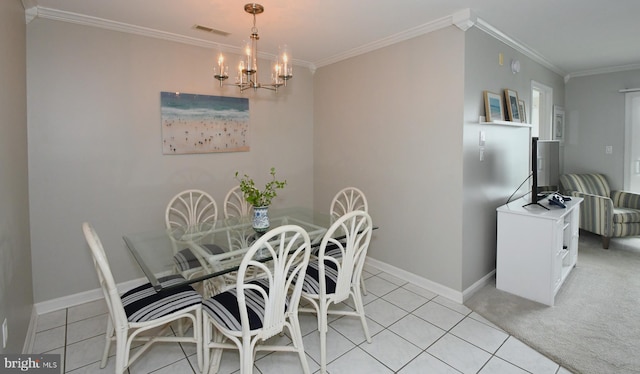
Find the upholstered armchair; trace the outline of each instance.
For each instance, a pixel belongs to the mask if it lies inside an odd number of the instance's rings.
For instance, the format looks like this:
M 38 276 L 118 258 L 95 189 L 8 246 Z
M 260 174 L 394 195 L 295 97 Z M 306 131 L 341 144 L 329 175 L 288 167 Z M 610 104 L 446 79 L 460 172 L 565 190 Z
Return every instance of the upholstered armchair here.
M 561 192 L 566 195 L 584 198 L 580 211 L 580 228 L 602 236 L 602 247 L 608 250 L 610 238 L 617 237 L 636 236 L 640 235 L 640 194 L 621 191 L 611 191 L 606 178 L 603 174 L 565 174 L 560 177 Z

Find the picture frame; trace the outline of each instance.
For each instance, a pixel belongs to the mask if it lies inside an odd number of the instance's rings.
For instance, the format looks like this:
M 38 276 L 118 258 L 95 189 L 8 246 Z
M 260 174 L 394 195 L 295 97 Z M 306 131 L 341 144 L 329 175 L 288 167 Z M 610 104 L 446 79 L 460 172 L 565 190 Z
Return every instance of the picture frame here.
M 504 113 L 502 99 L 501 95 L 488 91 L 483 92 L 484 99 L 486 122 L 500 121 L 504 121 Z
M 519 109 L 521 117 L 521 122 L 523 123 L 527 123 L 526 114 L 526 109 L 525 102 L 524 100 L 520 100 L 518 101 L 519 105 Z
M 563 106 L 554 105 L 553 110 L 553 140 L 559 140 L 560 144 L 564 144 L 565 134 L 565 112 Z
M 516 122 L 521 122 L 521 116 L 519 108 L 519 100 L 517 92 L 513 90 L 509 89 L 504 90 L 505 103 L 506 105 L 507 121 Z
M 162 151 L 164 155 L 228 152 L 246 152 L 250 150 L 249 137 L 249 98 L 230 97 L 162 91 L 160 95 L 160 105 L 162 133 Z

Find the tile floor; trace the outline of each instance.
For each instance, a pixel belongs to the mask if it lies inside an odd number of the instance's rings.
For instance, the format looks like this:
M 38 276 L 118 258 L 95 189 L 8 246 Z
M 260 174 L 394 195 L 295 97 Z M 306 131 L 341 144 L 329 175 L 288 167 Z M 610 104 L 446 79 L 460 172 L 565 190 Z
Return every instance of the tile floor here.
M 536 373 L 565 374 L 569 372 L 492 324 L 463 305 L 403 281 L 386 273 L 369 268 L 365 275 L 368 295 L 363 298 L 373 343 L 366 343 L 359 321 L 348 317 L 332 319 L 328 335 L 328 370 L 330 374 L 415 373 Z M 100 300 L 39 316 L 33 353 L 61 353 L 64 373 L 113 373 L 114 357 L 110 358 L 105 370 L 99 370 L 99 361 L 102 353 L 107 320 L 107 310 L 104 301 Z M 185 344 L 156 344 L 128 369 L 129 374 L 198 373 L 194 346 Z M 296 353 L 261 353 L 257 357 L 254 372 L 258 374 L 302 372 Z M 312 373 L 319 372 L 319 341 L 315 316 L 302 314 L 301 319 L 305 347 Z M 219 373 L 239 373 L 239 356 L 234 351 L 225 351 Z

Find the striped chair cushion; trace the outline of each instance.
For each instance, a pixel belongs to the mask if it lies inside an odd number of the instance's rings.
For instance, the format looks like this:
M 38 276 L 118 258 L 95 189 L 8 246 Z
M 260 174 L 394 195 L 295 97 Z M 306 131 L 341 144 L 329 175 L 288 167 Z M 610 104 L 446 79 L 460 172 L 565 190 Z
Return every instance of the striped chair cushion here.
M 640 210 L 633 209 L 627 208 L 614 208 L 613 215 L 613 223 L 640 223 Z
M 241 331 L 242 327 L 240 319 L 240 310 L 237 298 L 237 289 L 235 287 L 216 295 L 208 299 L 203 302 L 203 310 L 213 319 L 219 324 L 232 331 Z M 250 289 L 245 291 L 245 297 L 249 322 L 250 330 L 254 330 L 262 328 L 264 322 L 265 306 L 265 300 L 257 290 Z M 257 285 L 264 290 L 268 295 L 269 291 L 269 279 L 257 279 L 248 283 Z M 288 308 L 288 299 L 285 304 Z
M 569 194 L 574 191 L 608 197 L 611 197 L 611 191 L 605 176 L 601 174 L 565 174 L 560 176 L 560 182 L 562 187 L 562 191 L 566 194 Z
M 307 294 L 316 295 L 320 294 L 320 286 L 319 281 L 320 277 L 319 272 L 319 260 L 310 261 L 308 266 L 303 284 L 302 291 Z M 329 294 L 335 293 L 338 275 L 337 265 L 333 262 L 325 260 L 325 275 L 326 293 Z
M 149 282 L 131 290 L 123 294 L 121 298 L 126 315 L 129 322 L 143 322 L 157 319 L 175 312 L 198 304 L 202 302 L 202 296 L 195 291 L 191 286 L 185 285 L 157 292 Z M 168 286 L 175 285 L 185 280 L 181 275 L 171 275 L 169 276 L 157 279 L 164 287 Z
M 173 258 L 174 262 L 176 266 L 179 271 L 185 271 L 201 267 L 200 263 L 196 257 L 189 248 L 185 248 L 176 253 Z M 203 244 L 202 246 L 210 255 L 220 254 L 225 252 L 223 248 L 217 245 L 213 244 Z

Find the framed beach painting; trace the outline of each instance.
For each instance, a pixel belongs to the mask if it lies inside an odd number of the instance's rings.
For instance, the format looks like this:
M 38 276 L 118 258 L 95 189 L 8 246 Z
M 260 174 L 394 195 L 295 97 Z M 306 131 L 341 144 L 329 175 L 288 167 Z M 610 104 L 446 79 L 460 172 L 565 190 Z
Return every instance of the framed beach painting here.
M 163 154 L 184 154 L 250 151 L 248 134 L 249 124 L 249 98 L 243 98 L 189 94 L 177 92 L 161 92 L 161 110 L 162 144 Z
M 518 101 L 519 105 L 519 110 L 521 117 L 521 122 L 523 123 L 527 123 L 526 114 L 526 109 L 525 102 L 524 100 L 520 100 Z
M 560 106 L 555 105 L 553 109 L 553 140 L 559 140 L 561 145 L 564 143 L 565 133 L 565 115 L 564 108 Z
M 484 91 L 485 116 L 487 122 L 500 121 L 504 121 L 504 114 L 502 102 L 502 99 L 500 95 L 489 91 Z
M 505 89 L 504 92 L 505 99 L 507 110 L 506 109 L 507 116 L 507 120 L 513 122 L 521 122 L 521 117 L 519 107 L 519 101 L 518 96 L 516 91 L 508 89 Z

